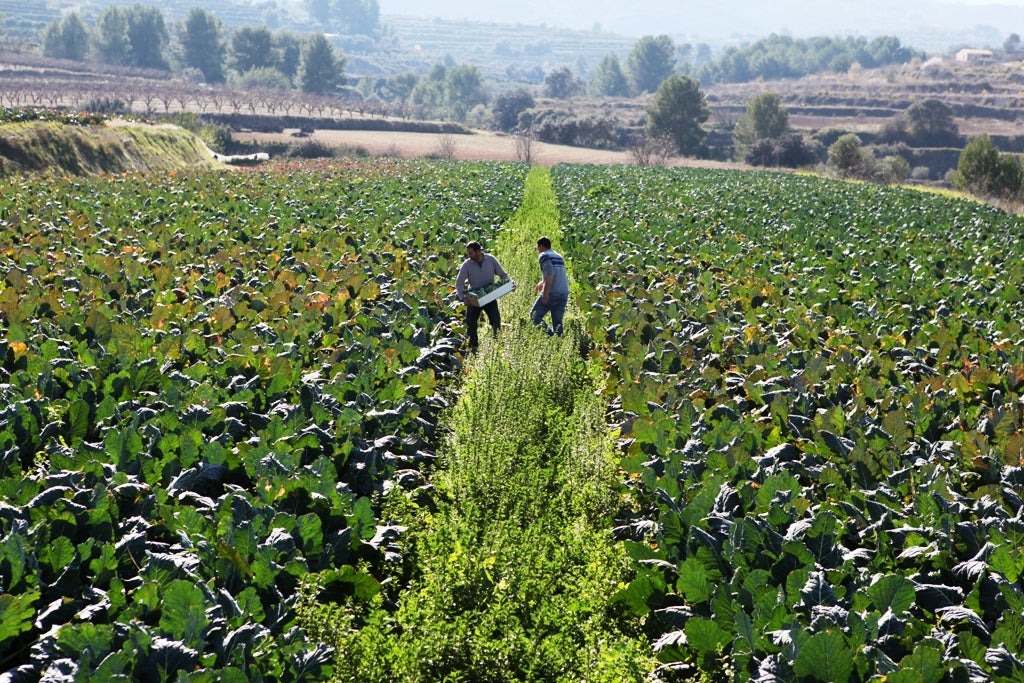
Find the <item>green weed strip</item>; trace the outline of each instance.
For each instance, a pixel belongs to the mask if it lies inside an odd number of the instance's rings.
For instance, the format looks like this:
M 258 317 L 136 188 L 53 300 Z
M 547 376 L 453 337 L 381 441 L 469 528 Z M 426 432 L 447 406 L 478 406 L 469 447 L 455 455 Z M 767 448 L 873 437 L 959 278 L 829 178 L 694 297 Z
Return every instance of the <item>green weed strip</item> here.
M 625 473 L 639 501 L 632 516 L 623 515 L 615 529 L 634 559 L 638 575 L 618 598 L 648 620 L 648 630 L 667 674 L 762 681 L 791 680 L 861 681 L 1024 680 L 1024 501 L 1021 388 L 1024 383 L 1022 220 L 976 204 L 907 191 L 788 175 L 559 166 L 553 169 L 567 243 L 581 286 L 579 305 L 608 368 L 607 385 Z
M 436 460 L 436 422 L 461 374 L 456 347 L 462 326 L 447 294 L 466 238 L 490 237 L 515 209 L 527 171 L 520 165 L 375 162 L 362 165 L 289 165 L 258 171 L 4 183 L 0 198 L 0 368 L 0 670 L 22 679 L 238 681 L 326 679 L 332 672 L 330 648 L 308 641 L 296 625 L 295 608 L 304 580 L 316 576 L 325 600 L 374 596 L 389 565 L 400 560 L 399 529 L 379 518 L 381 492 L 400 487 L 413 498 L 430 496 L 421 470 Z
M 435 681 L 586 681 L 614 683 L 642 679 L 653 667 L 650 645 L 639 628 L 641 619 L 611 598 L 630 577 L 630 558 L 609 533 L 611 520 L 620 506 L 622 489 L 605 421 L 606 398 L 594 389 L 603 377 L 597 362 L 581 358 L 578 323 L 562 338 L 548 338 L 526 316 L 536 296 L 530 283 L 539 278 L 535 240 L 544 233 L 559 242 L 558 214 L 548 169 L 534 167 L 529 174 L 519 210 L 502 228 L 493 249 L 520 287 L 502 299 L 502 316 L 510 324 L 496 341 L 487 338 L 468 364 L 458 399 L 441 423 L 448 435 L 439 450 L 442 466 L 433 472 L 433 506 L 418 505 L 407 496 L 389 496 L 393 517 L 409 529 L 403 537 L 406 565 L 373 601 L 321 604 L 305 612 L 312 634 L 337 645 L 337 673 L 341 680 L 404 682 Z

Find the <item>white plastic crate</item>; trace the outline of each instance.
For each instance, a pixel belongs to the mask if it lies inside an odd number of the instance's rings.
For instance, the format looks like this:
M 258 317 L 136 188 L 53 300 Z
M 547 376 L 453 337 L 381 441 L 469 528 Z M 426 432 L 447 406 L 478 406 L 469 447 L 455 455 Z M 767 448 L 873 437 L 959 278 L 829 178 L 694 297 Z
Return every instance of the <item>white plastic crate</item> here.
M 511 281 L 509 281 L 484 295 L 477 297 L 477 302 L 478 306 L 483 306 L 514 290 L 516 285 Z M 467 298 L 474 295 L 468 293 Z

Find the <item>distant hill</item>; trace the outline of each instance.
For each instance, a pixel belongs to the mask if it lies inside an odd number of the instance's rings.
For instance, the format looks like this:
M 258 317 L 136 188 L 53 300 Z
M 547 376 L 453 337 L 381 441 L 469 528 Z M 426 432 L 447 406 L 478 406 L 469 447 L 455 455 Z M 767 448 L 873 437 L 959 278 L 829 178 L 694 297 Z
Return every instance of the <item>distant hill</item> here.
M 394 73 L 408 69 L 424 72 L 438 62 L 450 58 L 457 62 L 475 64 L 489 78 L 501 79 L 510 67 L 522 74 L 539 68 L 541 80 L 544 72 L 561 65 L 594 64 L 611 51 L 624 56 L 635 44 L 637 38 L 608 32 L 583 31 L 521 23 L 499 24 L 481 21 L 450 20 L 414 15 L 381 17 L 382 31 L 377 41 L 368 38 L 336 36 L 336 41 L 349 59 L 347 72 L 355 76 Z M 45 27 L 67 12 L 75 11 L 88 23 L 94 23 L 107 7 L 140 4 L 160 8 L 168 24 L 180 21 L 195 7 L 203 8 L 217 16 L 227 29 L 264 24 L 273 30 L 304 34 L 320 31 L 322 27 L 311 22 L 298 0 L 267 0 L 256 3 L 249 0 L 180 0 L 172 4 L 159 0 L 3 0 L 0 10 L 4 20 L 0 33 L 18 48 L 32 48 L 37 44 Z
M 381 18 L 387 36 L 397 39 L 399 49 L 418 49 L 432 58 L 431 46 L 423 42 L 421 26 L 434 23 L 438 33 L 471 33 L 481 26 L 477 52 L 496 42 L 491 38 L 500 32 L 508 42 L 520 41 L 524 30 L 550 35 L 554 44 L 571 42 L 586 53 L 597 51 L 603 42 L 606 51 L 621 51 L 621 43 L 646 35 L 669 34 L 678 43 L 706 43 L 714 47 L 739 44 L 777 33 L 798 37 L 859 35 L 863 36 L 896 35 L 905 45 L 934 54 L 964 46 L 999 47 L 1010 32 L 1024 33 L 1024 6 L 1017 4 L 974 4 L 966 0 L 906 0 L 896 3 L 885 0 L 819 0 L 810 10 L 804 0 L 780 0 L 771 4 L 756 0 L 731 0 L 726 3 L 681 3 L 664 0 L 520 0 L 515 3 L 480 3 L 475 0 L 380 0 Z M 128 6 L 138 3 L 159 7 L 170 22 L 180 20 L 195 6 L 214 12 L 229 29 L 244 25 L 266 25 L 274 30 L 304 33 L 320 30 L 310 19 L 301 0 L 178 0 L 172 4 L 161 0 L 4 0 L 0 5 L 4 21 L 0 33 L 16 39 L 37 35 L 46 24 L 73 10 L 90 22 L 109 5 Z
M 754 39 L 774 33 L 785 33 L 796 37 L 848 35 L 897 35 L 904 43 L 929 52 L 944 52 L 954 47 L 969 45 L 997 47 L 1010 32 L 1024 33 L 1024 8 L 1019 4 L 979 4 L 962 0 L 903 0 L 894 3 L 887 0 L 820 0 L 810 5 L 803 0 L 779 0 L 769 3 L 758 0 L 732 0 L 716 3 L 685 3 L 662 0 L 559 0 L 520 0 L 515 3 L 480 3 L 475 0 L 380 0 L 383 15 L 431 16 L 446 19 L 474 19 L 479 21 L 541 25 L 587 30 L 599 25 L 602 30 L 635 37 L 663 33 L 688 42 L 704 42 L 715 45 Z

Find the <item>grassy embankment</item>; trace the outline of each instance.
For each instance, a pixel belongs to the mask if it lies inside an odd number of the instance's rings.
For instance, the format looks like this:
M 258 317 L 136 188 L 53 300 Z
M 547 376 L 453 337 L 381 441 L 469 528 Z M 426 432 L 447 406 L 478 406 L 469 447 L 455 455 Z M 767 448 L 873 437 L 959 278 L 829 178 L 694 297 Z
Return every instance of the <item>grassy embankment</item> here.
M 187 168 L 212 168 L 222 166 L 211 155 L 199 137 L 189 131 L 171 126 L 121 125 L 98 125 L 76 126 L 53 121 L 26 121 L 0 124 L 0 176 L 18 173 L 46 173 L 60 176 L 132 172 L 165 172 Z
M 504 319 L 512 324 L 499 339 L 482 344 L 480 353 L 468 362 L 461 396 L 449 416 L 450 436 L 442 451 L 445 466 L 436 473 L 437 509 L 417 508 L 403 499 L 392 502 L 397 522 L 409 528 L 404 539 L 410 564 L 408 587 L 380 597 L 372 608 L 324 606 L 313 612 L 318 634 L 338 647 L 337 674 L 340 680 L 381 681 L 639 681 L 654 667 L 640 625 L 613 601 L 630 569 L 627 557 L 610 538 L 610 517 L 620 503 L 615 464 L 604 421 L 605 407 L 599 393 L 600 371 L 580 356 L 581 340 L 570 306 L 565 337 L 549 339 L 527 322 L 538 271 L 535 239 L 546 233 L 558 247 L 558 215 L 548 169 L 534 168 L 527 182 L 523 204 L 492 249 L 520 287 L 501 301 Z

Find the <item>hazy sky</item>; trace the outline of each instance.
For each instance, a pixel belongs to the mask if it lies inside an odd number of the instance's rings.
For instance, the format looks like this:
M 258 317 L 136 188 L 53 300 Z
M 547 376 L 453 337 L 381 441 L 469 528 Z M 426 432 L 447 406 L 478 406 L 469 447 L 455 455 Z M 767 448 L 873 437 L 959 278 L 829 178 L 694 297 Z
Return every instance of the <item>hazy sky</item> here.
M 803 0 L 722 0 L 718 2 L 674 0 L 479 0 L 379 0 L 382 15 L 406 15 L 520 24 L 588 30 L 598 27 L 603 31 L 628 36 L 638 36 L 663 33 L 692 40 L 713 42 L 744 37 L 759 37 L 774 33 L 785 33 L 800 37 L 815 35 L 866 35 L 893 34 L 914 42 L 916 47 L 929 48 L 920 42 L 932 39 L 939 44 L 976 44 L 980 41 L 1001 42 L 1011 31 L 1024 35 L 1024 0 L 818 0 L 811 4 Z

